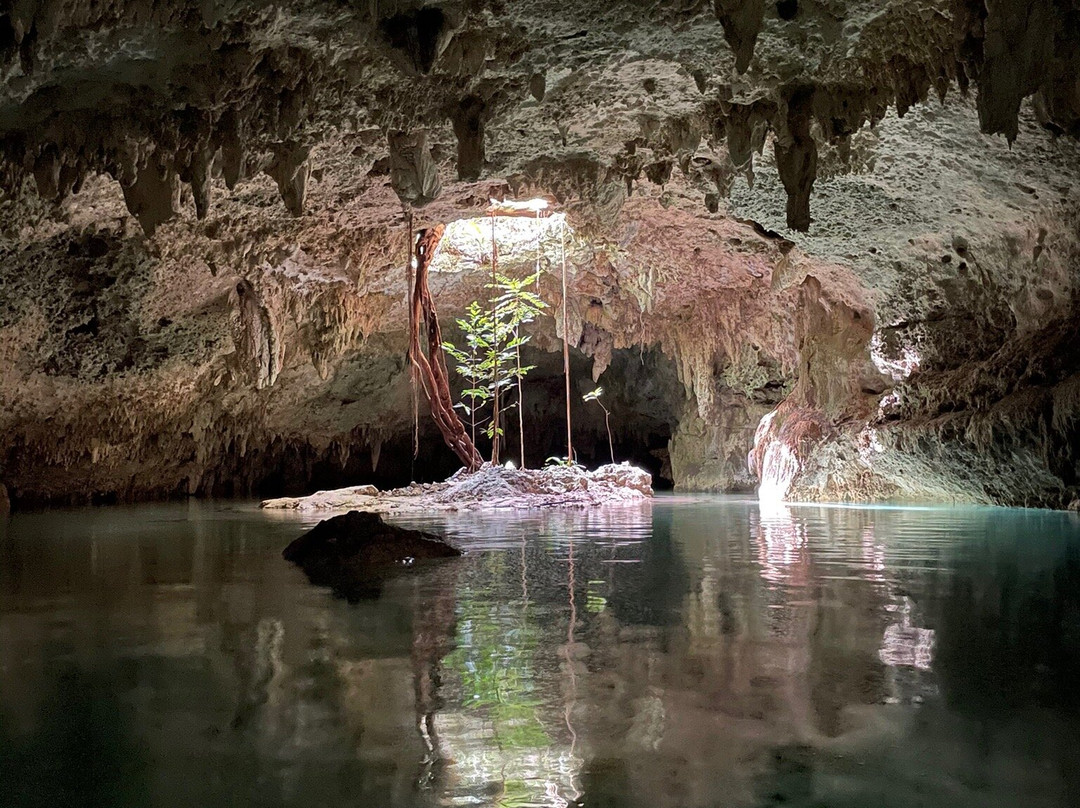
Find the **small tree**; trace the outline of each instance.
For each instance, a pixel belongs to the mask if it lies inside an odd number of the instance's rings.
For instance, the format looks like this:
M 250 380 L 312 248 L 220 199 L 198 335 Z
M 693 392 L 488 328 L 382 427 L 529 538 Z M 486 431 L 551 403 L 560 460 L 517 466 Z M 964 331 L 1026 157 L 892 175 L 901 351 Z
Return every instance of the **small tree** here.
M 605 422 L 609 446 L 609 450 L 612 464 L 616 461 L 614 459 L 613 444 L 609 418 L 611 414 L 601 400 L 603 392 L 602 386 L 597 388 L 583 396 L 583 401 L 587 402 L 594 401 L 603 409 L 605 416 Z
M 492 330 L 490 317 L 481 308 L 478 302 L 473 301 L 467 309 L 465 318 L 459 318 L 455 321 L 465 337 L 466 349 L 459 349 L 449 342 L 443 343 L 443 348 L 457 363 L 456 371 L 466 380 L 466 387 L 461 394 L 462 400 L 454 406 L 463 410 L 470 420 L 472 441 L 476 441 L 477 414 L 491 399 L 491 390 L 489 386 L 490 370 L 487 366 L 487 355 L 491 345 Z
M 457 361 L 457 371 L 468 384 L 461 394 L 462 401 L 455 405 L 469 416 L 473 432 L 486 421 L 485 433 L 493 442 L 506 431 L 491 418 L 477 418 L 489 406 L 494 408 L 497 398 L 516 385 L 520 396 L 520 380 L 534 367 L 520 365 L 520 347 L 528 341 L 528 336 L 520 334 L 520 326 L 536 315 L 528 315 L 534 294 L 522 292 L 519 282 L 499 275 L 495 284 L 486 284 L 488 288 L 500 293 L 492 301 L 499 316 L 495 319 L 475 301 L 467 308 L 465 317 L 456 321 L 464 336 L 465 346 L 460 348 L 446 341 L 442 348 Z M 510 405 L 499 404 L 500 414 L 513 409 L 519 402 Z
M 476 301 L 470 304 L 465 317 L 456 320 L 466 342 L 462 348 L 446 342 L 442 348 L 457 361 L 457 371 L 468 383 L 461 395 L 462 401 L 455 405 L 468 415 L 475 435 L 476 426 L 485 420 L 477 418 L 477 413 L 491 407 L 491 418 L 484 431 L 492 440 L 492 461 L 497 462 L 499 438 L 503 437 L 502 415 L 516 407 L 518 411 L 521 467 L 525 466 L 523 418 L 523 379 L 534 367 L 521 364 L 521 347 L 529 342 L 530 337 L 522 333 L 522 327 L 532 322 L 547 305 L 534 290 L 540 280 L 539 241 L 536 273 L 520 280 L 498 273 L 494 221 L 492 225 L 492 275 L 485 287 L 488 291 L 487 311 Z M 517 400 L 508 406 L 503 400 L 503 395 L 516 388 Z
M 497 277 L 496 289 L 499 293 L 498 309 L 505 314 L 509 335 L 507 347 L 514 352 L 514 366 L 509 375 L 516 385 L 518 418 L 520 446 L 520 466 L 525 467 L 525 444 L 523 422 L 523 378 L 536 366 L 523 366 L 521 362 L 521 347 L 529 341 L 530 337 L 521 333 L 522 326 L 531 323 L 547 305 L 530 287 L 538 282 L 539 275 L 537 274 L 519 280 L 501 275 Z

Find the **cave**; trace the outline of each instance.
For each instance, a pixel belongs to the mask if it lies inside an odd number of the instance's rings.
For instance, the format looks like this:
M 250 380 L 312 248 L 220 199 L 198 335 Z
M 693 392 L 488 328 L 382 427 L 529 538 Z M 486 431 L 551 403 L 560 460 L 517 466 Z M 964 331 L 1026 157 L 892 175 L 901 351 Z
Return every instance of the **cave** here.
M 0 805 L 599 806 L 1080 805 L 1080 95 L 1080 11 L 1068 0 L 681 0 L 674 2 L 547 0 L 154 0 L 0 2 Z M 319 561 L 314 574 L 284 551 L 304 535 Z

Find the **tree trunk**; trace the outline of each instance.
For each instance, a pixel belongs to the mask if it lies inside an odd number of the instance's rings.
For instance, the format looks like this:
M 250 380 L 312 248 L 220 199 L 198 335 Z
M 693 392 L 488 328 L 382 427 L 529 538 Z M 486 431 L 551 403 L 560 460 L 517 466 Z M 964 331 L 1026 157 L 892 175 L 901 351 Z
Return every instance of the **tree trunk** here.
M 516 351 L 518 400 L 517 401 L 519 428 L 520 450 L 520 468 L 526 468 L 525 455 L 525 439 L 523 425 L 523 380 L 521 370 L 520 346 L 517 346 Z M 518 337 L 516 328 L 514 338 Z
M 437 314 L 428 285 L 428 269 L 446 227 L 440 224 L 421 231 L 415 247 L 417 263 L 410 313 L 410 344 L 408 356 L 420 379 L 434 419 L 446 443 L 454 452 L 468 471 L 473 472 L 480 468 L 482 459 L 453 406 Z M 423 354 L 420 339 L 421 317 L 427 333 L 428 355 Z

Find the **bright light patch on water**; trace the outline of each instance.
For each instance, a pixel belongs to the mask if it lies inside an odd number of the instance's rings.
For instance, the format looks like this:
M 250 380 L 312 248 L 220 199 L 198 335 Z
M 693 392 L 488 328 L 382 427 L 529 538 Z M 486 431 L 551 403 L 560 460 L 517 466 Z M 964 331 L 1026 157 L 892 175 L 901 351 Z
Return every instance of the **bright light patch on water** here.
M 893 667 L 910 667 L 926 671 L 932 669 L 935 631 L 913 625 L 912 618 L 912 604 L 910 598 L 904 598 L 900 610 L 900 622 L 889 625 L 885 630 L 882 647 L 879 651 L 879 657 L 884 664 Z
M 762 577 L 774 584 L 782 584 L 786 582 L 793 566 L 805 558 L 806 535 L 803 526 L 795 522 L 789 509 L 773 502 L 762 502 L 760 513 L 761 518 L 758 536 L 758 558 L 762 568 Z

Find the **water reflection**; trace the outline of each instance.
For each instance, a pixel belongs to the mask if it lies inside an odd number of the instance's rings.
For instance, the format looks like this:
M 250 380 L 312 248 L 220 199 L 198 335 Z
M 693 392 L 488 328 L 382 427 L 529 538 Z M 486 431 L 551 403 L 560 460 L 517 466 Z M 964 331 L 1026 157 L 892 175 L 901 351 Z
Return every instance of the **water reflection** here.
M 492 805 L 513 806 L 1080 805 L 1080 784 L 1072 762 L 1080 758 L 1080 531 L 1067 514 L 983 509 L 881 509 L 760 506 L 752 501 L 670 498 L 634 508 L 524 515 L 461 513 L 401 521 L 445 533 L 470 550 L 468 556 L 385 581 L 374 596 L 353 604 L 313 586 L 278 554 L 311 523 L 241 508 L 160 507 L 18 516 L 0 539 L 0 801 L 13 805 Z

